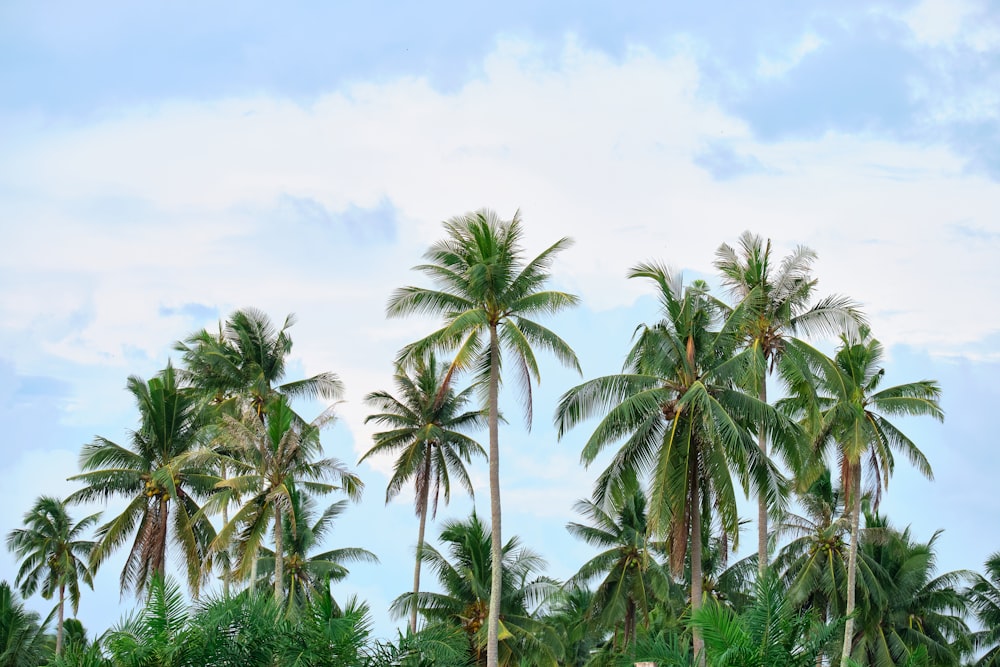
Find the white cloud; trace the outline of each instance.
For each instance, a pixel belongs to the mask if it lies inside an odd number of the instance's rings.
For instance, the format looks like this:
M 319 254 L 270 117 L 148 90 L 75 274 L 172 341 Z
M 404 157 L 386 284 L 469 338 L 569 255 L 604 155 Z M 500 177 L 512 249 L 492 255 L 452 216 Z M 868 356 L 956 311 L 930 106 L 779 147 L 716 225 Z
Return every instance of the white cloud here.
M 992 21 L 988 20 L 993 9 L 989 0 L 923 0 L 901 17 L 920 43 L 930 46 L 941 46 L 950 47 L 961 46 L 983 53 L 995 49 L 1000 43 L 1000 28 Z
M 883 340 L 955 350 L 1000 329 L 1000 312 L 958 308 L 948 328 L 941 328 L 937 303 L 958 298 L 973 304 L 988 301 L 1000 286 L 992 240 L 977 242 L 948 231 L 957 222 L 996 232 L 988 213 L 1000 198 L 998 184 L 961 173 L 961 160 L 944 148 L 833 134 L 814 141 L 759 144 L 740 121 L 699 96 L 699 68 L 683 51 L 667 58 L 636 48 L 618 61 L 569 41 L 555 66 L 544 61 L 524 42 L 503 43 L 485 62 L 482 76 L 453 93 L 441 93 L 419 78 L 355 85 L 305 106 L 261 97 L 205 102 L 173 102 L 157 108 L 126 111 L 95 124 L 64 128 L 24 143 L 0 164 L 0 183 L 20 194 L 0 203 L 33 223 L 19 228 L 0 263 L 5 270 L 24 273 L 25 283 L 0 295 L 0 333 L 13 344 L 23 370 L 55 357 L 84 366 L 108 365 L 152 373 L 173 341 L 202 324 L 160 314 L 160 305 L 193 302 L 229 309 L 253 303 L 279 317 L 290 310 L 301 313 L 296 352 L 316 370 L 342 368 L 352 387 L 388 386 L 392 354 L 424 324 L 386 323 L 381 311 L 392 288 L 423 278 L 409 271 L 446 217 L 487 204 L 506 214 L 522 208 L 531 253 L 567 234 L 578 242 L 556 265 L 556 278 L 598 309 L 628 303 L 644 288 L 622 278 L 627 267 L 642 259 L 661 258 L 678 266 L 710 273 L 714 248 L 748 228 L 774 238 L 779 245 L 809 244 L 819 252 L 822 290 L 848 293 L 864 301 Z M 396 244 L 373 248 L 323 247 L 322 230 L 275 219 L 276 202 L 288 194 L 311 198 L 334 213 L 350 206 L 374 207 L 387 196 L 400 218 Z M 768 172 L 719 183 L 691 162 L 708 140 L 731 141 L 769 166 Z M 369 430 L 359 426 L 361 389 L 345 410 L 358 448 Z M 800 57 L 819 45 L 807 35 L 794 51 Z
M 805 34 L 786 52 L 776 57 L 769 57 L 761 55 L 758 60 L 757 69 L 757 75 L 765 79 L 778 78 L 795 68 L 798 64 L 810 54 L 818 50 L 824 45 L 824 41 L 817 35 L 811 32 Z

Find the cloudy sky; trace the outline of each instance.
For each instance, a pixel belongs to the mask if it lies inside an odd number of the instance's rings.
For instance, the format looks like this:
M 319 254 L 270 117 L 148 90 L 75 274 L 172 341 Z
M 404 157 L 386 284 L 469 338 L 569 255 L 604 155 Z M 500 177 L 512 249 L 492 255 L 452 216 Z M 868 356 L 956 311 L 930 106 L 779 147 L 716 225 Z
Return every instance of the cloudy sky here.
M 624 278 L 635 262 L 656 258 L 711 282 L 714 250 L 748 229 L 772 239 L 779 256 L 801 243 L 818 251 L 819 292 L 849 294 L 864 304 L 876 335 L 889 347 L 888 377 L 897 383 L 931 377 L 942 383 L 947 421 L 905 423 L 935 468 L 933 483 L 900 464 L 883 505 L 893 520 L 925 540 L 944 527 L 938 546 L 942 569 L 976 568 L 998 548 L 996 479 L 1000 466 L 992 417 L 1000 400 L 1000 309 L 994 310 L 1000 279 L 1000 12 L 987 0 L 925 0 L 921 2 L 498 3 L 12 2 L 0 4 L 0 412 L 1 533 L 13 529 L 38 494 L 69 494 L 80 446 L 98 435 L 124 441 L 137 416 L 124 386 L 128 374 L 150 377 L 167 363 L 174 342 L 246 305 L 261 308 L 277 320 L 296 312 L 292 376 L 335 370 L 348 386 L 340 421 L 326 436 L 327 453 L 353 464 L 371 443 L 363 396 L 390 386 L 393 353 L 434 326 L 429 320 L 385 320 L 384 305 L 393 288 L 423 280 L 410 269 L 441 232 L 441 220 L 481 207 L 524 216 L 529 253 L 569 235 L 577 242 L 554 266 L 554 286 L 581 295 L 582 306 L 550 322 L 578 351 L 586 378 L 618 370 L 635 325 L 656 315 L 647 287 Z M 557 442 L 550 420 L 558 395 L 581 379 L 549 362 L 536 397 L 534 430 L 512 418 L 501 434 L 505 529 L 547 557 L 551 576 L 567 578 L 592 553 L 563 529 L 598 472 L 578 465 L 585 427 Z M 357 593 L 371 603 L 383 634 L 394 628 L 384 609 L 409 586 L 417 524 L 407 497 L 385 508 L 386 461 L 359 465 L 367 496 L 341 519 L 330 546 L 364 546 L 381 556 L 382 566 L 357 566 L 336 594 Z M 109 563 L 80 607 L 85 625 L 102 630 L 134 602 L 118 599 L 116 563 Z M 475 465 L 479 508 L 488 507 L 485 464 Z M 440 517 L 466 517 L 473 503 L 457 497 Z M 3 552 L 0 579 L 13 579 L 15 562 Z M 750 525 L 744 553 L 756 542 Z

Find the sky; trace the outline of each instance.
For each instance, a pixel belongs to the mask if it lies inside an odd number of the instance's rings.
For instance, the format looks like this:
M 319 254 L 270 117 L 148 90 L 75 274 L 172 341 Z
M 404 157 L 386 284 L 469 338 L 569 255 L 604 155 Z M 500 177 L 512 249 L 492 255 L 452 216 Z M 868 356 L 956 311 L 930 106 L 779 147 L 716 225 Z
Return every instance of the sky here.
M 516 534 L 548 560 L 548 575 L 565 580 L 594 552 L 565 533 L 575 500 L 588 497 L 600 467 L 579 464 L 586 424 L 558 441 L 550 418 L 561 393 L 585 379 L 619 371 L 636 325 L 657 318 L 649 286 L 625 278 L 629 266 L 654 259 L 718 285 L 712 265 L 716 248 L 749 230 L 772 240 L 779 258 L 800 244 L 817 251 L 818 292 L 858 299 L 888 352 L 887 381 L 939 380 L 945 423 L 914 419 L 903 424 L 933 465 L 933 482 L 900 462 L 883 502 L 884 513 L 923 540 L 944 529 L 937 543 L 939 569 L 977 569 L 999 546 L 996 480 L 1000 465 L 992 417 L 1000 400 L 1000 309 L 993 310 L 1000 287 L 1000 14 L 989 0 L 824 3 L 536 2 L 226 2 L 66 3 L 7 0 L 0 7 L 0 418 L 1 534 L 16 528 L 37 495 L 72 493 L 80 447 L 98 435 L 122 442 L 138 415 L 124 387 L 129 374 L 149 379 L 171 359 L 173 343 L 247 305 L 265 310 L 276 322 L 295 312 L 290 379 L 333 370 L 347 385 L 337 424 L 324 434 L 326 453 L 354 466 L 366 485 L 365 498 L 342 515 L 328 545 L 370 548 L 382 565 L 356 565 L 334 594 L 367 599 L 383 636 L 402 625 L 385 611 L 410 586 L 417 527 L 410 493 L 385 506 L 388 460 L 357 461 L 372 443 L 364 395 L 391 386 L 394 353 L 435 326 L 430 319 L 387 320 L 383 311 L 393 288 L 427 282 L 411 269 L 442 232 L 441 221 L 483 207 L 523 218 L 529 256 L 567 235 L 576 241 L 554 264 L 552 286 L 581 296 L 581 306 L 548 321 L 579 353 L 583 377 L 545 360 L 532 430 L 512 416 L 500 433 L 504 536 Z M 82 597 L 80 619 L 97 632 L 115 623 L 135 602 L 118 596 L 118 561 L 111 560 Z M 440 521 L 489 508 L 485 462 L 475 463 L 476 501 L 457 494 L 427 531 L 435 539 Z M 13 580 L 16 561 L 2 552 L 0 579 Z M 756 544 L 752 521 L 743 535 L 742 555 Z M 28 605 L 46 614 L 52 605 L 36 596 Z

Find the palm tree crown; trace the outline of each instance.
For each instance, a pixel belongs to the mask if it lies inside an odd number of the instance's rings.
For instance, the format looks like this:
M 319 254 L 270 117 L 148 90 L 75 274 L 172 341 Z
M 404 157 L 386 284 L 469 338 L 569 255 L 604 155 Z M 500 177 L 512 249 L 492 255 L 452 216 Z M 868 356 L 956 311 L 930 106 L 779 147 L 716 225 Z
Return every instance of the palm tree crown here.
M 216 335 L 203 329 L 175 347 L 183 353 L 186 379 L 219 402 L 228 399 L 237 398 L 249 403 L 258 417 L 262 417 L 267 404 L 278 394 L 291 397 L 339 399 L 343 392 L 343 385 L 335 373 L 325 372 L 305 379 L 281 383 L 285 375 L 288 357 L 292 349 L 292 340 L 287 330 L 297 322 L 294 315 L 287 316 L 282 327 L 278 330 L 266 314 L 254 308 L 244 308 L 233 313 Z

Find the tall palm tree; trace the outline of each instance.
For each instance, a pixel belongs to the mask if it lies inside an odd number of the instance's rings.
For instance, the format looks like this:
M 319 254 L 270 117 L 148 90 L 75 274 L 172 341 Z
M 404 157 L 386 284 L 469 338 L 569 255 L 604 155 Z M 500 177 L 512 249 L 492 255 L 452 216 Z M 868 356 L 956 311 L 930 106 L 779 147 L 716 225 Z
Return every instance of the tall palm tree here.
M 857 304 L 846 297 L 835 295 L 826 297 L 810 306 L 817 280 L 810 274 L 817 253 L 804 246 L 798 246 L 777 265 L 772 260 L 770 238 L 766 242 L 759 236 L 746 230 L 739 238 L 739 250 L 723 243 L 717 250 L 715 265 L 721 274 L 723 283 L 738 301 L 748 300 L 751 312 L 745 321 L 745 344 L 759 357 L 754 367 L 759 371 L 753 379 L 760 401 L 768 401 L 767 378 L 782 359 L 787 340 L 796 334 L 839 334 L 863 322 Z M 768 563 L 768 507 L 765 498 L 758 498 L 758 572 L 763 573 Z M 774 441 L 776 452 L 784 457 L 795 444 Z M 768 439 L 765 431 L 758 430 L 758 445 L 764 453 L 768 453 Z
M 845 662 L 850 654 L 854 634 L 859 531 L 861 508 L 863 470 L 867 469 L 873 501 L 876 508 L 883 487 L 887 484 L 895 465 L 894 451 L 903 453 L 918 470 L 928 478 L 932 477 L 930 464 L 914 442 L 888 419 L 903 416 L 930 416 L 941 421 L 944 415 L 940 405 L 940 386 L 929 379 L 881 389 L 885 372 L 882 366 L 883 348 L 864 326 L 856 333 L 841 335 L 841 344 L 833 359 L 800 342 L 794 347 L 808 359 L 811 369 L 810 375 L 790 383 L 796 391 L 789 402 L 804 413 L 813 433 L 817 450 L 822 456 L 832 449 L 840 462 L 841 487 L 846 491 L 851 520 L 847 580 L 846 623 L 841 662 Z
M 987 649 L 976 663 L 977 667 L 1000 667 L 1000 551 L 991 555 L 985 563 L 986 575 L 974 574 L 967 594 L 971 608 L 982 629 L 973 634 L 972 639 L 977 650 Z
M 343 579 L 349 572 L 344 564 L 354 562 L 379 563 L 378 557 L 364 548 L 345 547 L 314 553 L 330 533 L 334 522 L 346 508 L 346 501 L 338 501 L 328 506 L 320 516 L 316 518 L 316 501 L 290 483 L 289 488 L 289 506 L 284 518 L 284 587 L 287 592 L 287 611 L 296 611 L 327 593 L 331 582 Z M 267 580 L 273 577 L 276 569 L 275 552 L 261 547 L 261 554 L 257 565 L 259 578 Z
M 648 620 L 650 611 L 657 601 L 655 591 L 659 582 L 664 579 L 664 572 L 652 554 L 653 547 L 647 525 L 645 492 L 637 483 L 628 492 L 613 499 L 610 510 L 599 502 L 580 500 L 573 507 L 589 521 L 585 524 L 572 522 L 566 526 L 571 534 L 603 550 L 588 562 L 566 583 L 571 586 L 582 586 L 599 577 L 602 579 L 592 597 L 588 610 L 589 617 L 600 627 L 614 629 L 615 649 L 623 649 L 634 643 L 639 621 Z
M 267 403 L 262 415 L 264 420 L 226 418 L 226 429 L 235 447 L 242 443 L 240 459 L 230 459 L 230 465 L 238 474 L 217 483 L 216 488 L 219 492 L 212 500 L 213 505 L 227 503 L 235 496 L 243 498 L 243 504 L 226 525 L 221 528 L 211 546 L 213 552 L 226 548 L 235 535 L 239 561 L 235 575 L 240 578 L 252 577 L 260 547 L 269 527 L 273 527 L 274 554 L 284 554 L 284 517 L 292 502 L 291 495 L 295 486 L 300 485 L 311 493 L 324 494 L 343 489 L 353 499 L 359 499 L 364 483 L 335 458 L 316 459 L 321 450 L 320 429 L 334 419 L 332 406 L 312 422 L 304 423 L 294 412 L 283 395 Z M 274 559 L 274 596 L 280 603 L 284 598 L 284 557 Z
M 669 537 L 671 571 L 681 574 L 690 547 L 691 578 L 690 603 L 695 611 L 702 603 L 702 508 L 715 507 L 723 533 L 735 539 L 739 535 L 734 474 L 747 494 L 752 490 L 767 499 L 770 507 L 779 506 L 785 494 L 784 481 L 777 469 L 758 447 L 753 436 L 761 425 L 771 434 L 794 439 L 796 426 L 760 399 L 739 389 L 753 354 L 741 346 L 746 303 L 728 310 L 709 297 L 703 282 L 684 288 L 681 277 L 659 264 L 641 264 L 630 270 L 629 278 L 647 278 L 656 284 L 663 320 L 639 328 L 637 341 L 626 360 L 625 373 L 593 379 L 568 391 L 559 402 L 556 418 L 560 438 L 576 424 L 598 414 L 605 414 L 583 448 L 582 460 L 589 465 L 608 445 L 626 439 L 598 480 L 597 496 L 600 501 L 612 490 L 623 489 L 628 479 L 648 475 L 650 499 L 649 524 L 652 531 Z M 698 631 L 694 633 L 695 654 L 703 652 Z
M 364 400 L 379 412 L 366 417 L 366 423 L 374 422 L 392 429 L 374 434 L 375 445 L 361 457 L 360 462 L 373 455 L 394 454 L 398 456 L 386 492 L 387 504 L 412 480 L 415 488 L 415 505 L 419 523 L 414 580 L 414 593 L 419 593 L 421 564 L 420 553 L 423 547 L 427 515 L 436 516 L 439 498 L 442 493 L 446 505 L 450 499 L 451 477 L 455 476 L 462 487 L 473 497 L 474 491 L 465 466 L 474 455 L 485 457 L 486 453 L 478 442 L 457 430 L 479 427 L 485 422 L 482 410 L 466 411 L 472 388 L 456 393 L 446 378 L 447 371 L 437 365 L 436 359 L 432 353 L 428 358 L 417 360 L 412 377 L 399 365 L 394 378 L 399 398 L 383 391 L 371 392 Z M 417 615 L 415 606 L 411 612 L 410 631 L 416 633 Z M 433 487 L 433 505 L 429 501 Z
M 61 655 L 63 647 L 64 610 L 67 591 L 74 614 L 78 612 L 80 597 L 80 580 L 93 587 L 92 574 L 87 564 L 96 543 L 82 538 L 85 532 L 99 521 L 100 513 L 89 515 L 74 524 L 62 500 L 48 496 L 40 496 L 24 517 L 24 527 L 11 531 L 7 537 L 7 546 L 22 562 L 15 581 L 23 597 L 31 596 L 40 586 L 43 599 L 50 599 L 58 591 L 56 654 Z
M 484 631 L 487 625 L 492 584 L 491 536 L 489 528 L 474 513 L 467 521 L 448 521 L 441 531 L 441 540 L 447 544 L 447 556 L 428 544 L 421 553 L 424 561 L 436 575 L 444 592 L 438 593 L 425 592 L 404 594 L 393 602 L 391 609 L 395 614 L 402 615 L 415 605 L 428 620 L 459 626 L 465 633 L 476 665 L 486 664 L 484 650 L 487 638 Z M 538 574 L 545 564 L 541 557 L 521 545 L 516 535 L 503 546 L 502 586 L 500 598 L 502 635 L 499 664 L 511 667 L 522 664 L 556 666 L 561 648 L 555 631 L 534 617 L 531 610 L 558 589 L 555 582 Z
M 276 327 L 268 315 L 254 308 L 244 308 L 234 312 L 224 324 L 220 322 L 218 332 L 199 331 L 174 347 L 183 354 L 183 377 L 199 390 L 217 413 L 215 420 L 219 422 L 224 416 L 254 415 L 262 423 L 267 404 L 278 396 L 337 400 L 343 395 L 343 386 L 336 373 L 324 372 L 306 379 L 284 382 L 288 358 L 293 343 L 288 330 L 296 323 L 295 315 L 288 315 L 280 329 Z M 219 456 L 214 460 L 218 476 L 224 480 L 231 471 L 226 462 L 237 453 L 227 450 L 225 439 L 217 439 L 214 444 Z M 231 555 L 227 548 L 216 553 L 221 564 L 224 594 L 228 595 L 231 576 Z M 217 506 L 224 526 L 229 520 L 229 505 Z M 234 496 L 228 496 L 234 503 L 240 500 Z
M 476 379 L 486 389 L 489 435 L 489 474 L 492 534 L 493 579 L 488 628 L 488 667 L 497 667 L 497 645 L 499 624 L 502 559 L 500 485 L 499 478 L 498 394 L 501 381 L 501 358 L 505 353 L 516 371 L 524 401 L 528 426 L 531 422 L 531 381 L 541 379 L 534 349 L 540 348 L 553 353 L 560 362 L 580 371 L 576 355 L 566 342 L 532 318 L 553 314 L 578 303 L 577 296 L 544 289 L 555 254 L 571 245 L 569 239 L 563 238 L 526 263 L 521 243 L 523 234 L 519 212 L 508 221 L 485 209 L 445 221 L 446 237 L 436 243 L 424 254 L 428 262 L 414 268 L 430 277 L 438 289 L 408 286 L 397 290 L 391 297 L 386 311 L 390 317 L 420 313 L 444 316 L 445 326 L 404 350 L 403 357 L 417 358 L 428 349 L 458 349 L 453 367 L 475 369 Z
M 201 512 L 195 496 L 206 496 L 212 489 L 217 479 L 191 456 L 203 443 L 206 416 L 196 392 L 179 384 L 174 368 L 169 364 L 160 374 L 146 382 L 134 375 L 128 379 L 127 388 L 136 401 L 140 416 L 140 425 L 131 435 L 129 446 L 123 446 L 100 436 L 81 450 L 80 465 L 84 472 L 70 478 L 86 485 L 68 497 L 67 504 L 120 497 L 129 501 L 124 511 L 100 527 L 97 532 L 98 542 L 91 554 L 91 568 L 97 568 L 134 533 L 133 542 L 120 578 L 122 590 L 135 589 L 137 593 L 144 589 L 151 575 L 163 575 L 170 534 L 181 549 L 191 590 L 197 594 L 202 580 L 202 563 L 210 556 L 206 548 L 215 536 L 215 530 Z

